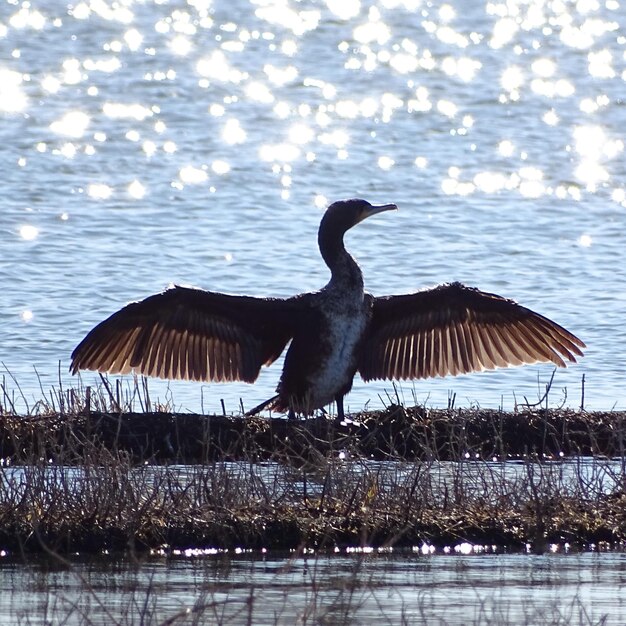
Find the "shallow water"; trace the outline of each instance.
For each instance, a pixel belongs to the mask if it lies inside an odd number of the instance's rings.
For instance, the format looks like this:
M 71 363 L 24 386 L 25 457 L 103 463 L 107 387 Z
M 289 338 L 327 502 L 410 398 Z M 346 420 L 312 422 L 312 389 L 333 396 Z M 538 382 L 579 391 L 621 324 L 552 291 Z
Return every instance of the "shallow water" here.
M 523 461 L 489 461 L 468 459 L 461 462 L 451 461 L 431 461 L 419 464 L 409 462 L 356 460 L 352 461 L 339 460 L 346 453 L 339 451 L 337 460 L 331 461 L 326 471 L 314 466 L 298 468 L 274 462 L 217 462 L 205 465 L 187 465 L 139 466 L 119 475 L 118 480 L 131 483 L 137 491 L 145 493 L 157 489 L 163 481 L 175 490 L 183 491 L 195 481 L 203 482 L 207 475 L 219 476 L 223 480 L 241 481 L 241 485 L 254 485 L 253 491 L 272 495 L 273 499 L 284 502 L 298 502 L 304 497 L 313 497 L 323 494 L 328 488 L 328 480 L 346 485 L 358 483 L 363 477 L 374 481 L 381 490 L 414 480 L 416 469 L 427 475 L 429 489 L 443 498 L 450 485 L 459 481 L 488 500 L 499 497 L 502 491 L 515 491 L 526 481 L 531 480 L 538 486 L 552 485 L 556 493 L 580 499 L 595 499 L 602 495 L 619 493 L 624 480 L 626 460 L 584 457 L 539 463 Z M 99 473 L 98 468 L 49 464 L 49 466 L 0 466 L 0 500 L 19 501 L 27 496 L 34 482 L 44 492 L 53 493 L 58 488 L 64 498 L 73 493 L 89 492 L 90 486 Z
M 421 550 L 398 552 L 321 555 L 208 555 L 198 551 L 169 558 L 150 558 L 135 562 L 105 557 L 89 560 L 74 558 L 69 567 L 43 562 L 22 563 L 0 558 L 0 619 L 7 624 L 81 623 L 102 624 L 159 623 L 184 610 L 196 608 L 197 623 L 193 613 L 175 623 L 264 624 L 363 624 L 381 620 L 385 623 L 432 624 L 623 624 L 626 619 L 626 556 L 622 553 L 474 554 L 464 545 L 450 554 L 423 554 Z
M 72 349 L 94 324 L 130 301 L 158 291 L 172 281 L 235 293 L 284 296 L 321 287 L 329 276 L 316 249 L 316 231 L 323 207 L 333 199 L 354 196 L 399 204 L 399 213 L 380 215 L 349 233 L 348 244 L 364 268 L 367 288 L 375 294 L 399 293 L 454 279 L 513 298 L 548 315 L 580 336 L 589 346 L 582 363 L 556 375 L 551 401 L 577 406 L 581 399 L 581 377 L 586 376 L 585 405 L 594 409 L 626 408 L 623 382 L 626 180 L 624 152 L 626 13 L 622 2 L 422 2 L 418 0 L 263 2 L 253 0 L 145 2 L 34 0 L 27 3 L 0 0 L 0 163 L 4 187 L 0 199 L 0 283 L 4 289 L 0 318 L 0 362 L 14 375 L 29 406 L 59 382 L 76 384 L 66 372 Z M 538 399 L 552 370 L 546 366 L 400 385 L 401 398 L 445 406 L 450 389 L 457 393 L 457 404 L 512 407 L 517 401 Z M 272 394 L 281 369 L 279 363 L 263 373 L 257 386 L 153 383 L 153 394 L 181 409 L 219 411 L 221 398 L 229 411 L 252 407 Z M 392 385 L 357 383 L 346 404 L 351 411 L 382 406 Z M 25 407 L 16 383 L 8 381 L 19 407 Z M 85 372 L 83 382 L 91 385 L 98 377 Z

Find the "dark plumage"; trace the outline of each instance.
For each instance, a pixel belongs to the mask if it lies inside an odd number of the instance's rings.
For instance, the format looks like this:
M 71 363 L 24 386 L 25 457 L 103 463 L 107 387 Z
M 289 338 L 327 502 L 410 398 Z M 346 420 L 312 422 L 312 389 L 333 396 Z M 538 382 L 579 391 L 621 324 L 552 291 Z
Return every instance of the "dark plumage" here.
M 276 396 L 259 407 L 269 406 L 275 410 L 306 415 L 336 400 L 338 418 L 343 420 L 343 396 L 350 391 L 357 370 L 364 380 L 383 379 L 414 379 L 457 374 L 535 362 L 551 362 L 560 367 L 576 360 L 585 344 L 565 329 L 545 317 L 500 296 L 453 283 L 410 294 L 376 297 L 364 292 L 362 272 L 343 246 L 344 232 L 364 219 L 379 212 L 395 209 L 395 205 L 373 206 L 364 200 L 354 199 L 332 203 L 321 220 L 318 238 L 321 255 L 331 271 L 331 280 L 322 290 L 285 299 L 228 295 L 177 286 L 125 307 L 93 328 L 72 353 L 71 370 L 91 369 L 112 373 L 137 373 L 164 378 L 204 381 L 255 381 L 262 366 L 275 361 L 291 339 Z

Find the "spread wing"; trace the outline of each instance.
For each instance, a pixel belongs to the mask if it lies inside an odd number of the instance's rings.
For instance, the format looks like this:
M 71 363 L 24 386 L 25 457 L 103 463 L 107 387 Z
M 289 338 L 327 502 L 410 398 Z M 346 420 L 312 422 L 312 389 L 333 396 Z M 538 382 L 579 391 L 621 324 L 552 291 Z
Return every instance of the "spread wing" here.
M 268 365 L 280 355 L 293 333 L 294 315 L 301 303 L 298 299 L 268 299 L 229 295 L 185 287 L 176 286 L 141 301 L 130 303 L 91 330 L 73 352 L 71 369 L 74 374 L 80 369 L 88 369 L 111 373 L 129 373 L 132 369 L 137 373 L 169 379 L 183 379 L 201 381 L 239 381 L 252 382 L 257 378 L 262 365 Z
M 411 294 L 375 298 L 370 331 L 364 345 L 359 370 L 364 380 L 381 379 L 411 379 L 450 375 L 537 362 L 551 362 L 558 366 L 565 366 L 565 361 L 575 362 L 585 344 L 567 330 L 545 317 L 510 300 L 456 283 L 452 283 Z

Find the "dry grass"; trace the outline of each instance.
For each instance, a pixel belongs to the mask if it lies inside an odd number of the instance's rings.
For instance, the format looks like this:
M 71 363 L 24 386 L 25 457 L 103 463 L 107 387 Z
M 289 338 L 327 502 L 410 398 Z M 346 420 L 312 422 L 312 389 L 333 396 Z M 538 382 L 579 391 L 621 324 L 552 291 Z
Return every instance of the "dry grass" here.
M 101 389 L 60 390 L 26 416 L 17 416 L 5 400 L 0 412 L 0 548 L 16 551 L 51 550 L 55 552 L 117 550 L 143 551 L 160 546 L 194 546 L 280 548 L 385 545 L 453 544 L 466 541 L 519 547 L 530 542 L 538 552 L 548 543 L 622 542 L 626 540 L 626 471 L 625 464 L 626 420 L 623 414 L 592 414 L 544 409 L 507 414 L 495 411 L 390 407 L 384 412 L 358 415 L 354 424 L 338 427 L 324 417 L 305 421 L 150 413 L 124 413 L 134 402 L 152 410 L 147 389 L 142 383 L 124 392 L 104 379 Z M 569 454 L 596 454 L 593 460 Z

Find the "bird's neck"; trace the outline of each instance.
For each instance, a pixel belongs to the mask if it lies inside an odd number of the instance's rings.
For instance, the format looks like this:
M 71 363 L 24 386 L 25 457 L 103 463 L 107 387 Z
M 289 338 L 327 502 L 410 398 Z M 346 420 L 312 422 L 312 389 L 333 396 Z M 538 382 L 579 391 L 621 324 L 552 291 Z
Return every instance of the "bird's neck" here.
M 349 254 L 345 248 L 343 240 L 343 234 L 331 236 L 320 232 L 318 240 L 320 251 L 323 258 L 331 272 L 331 279 L 328 286 L 336 286 L 346 290 L 363 291 L 363 279 L 361 270 L 353 257 Z

